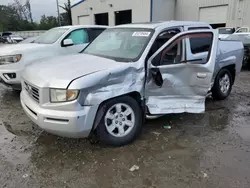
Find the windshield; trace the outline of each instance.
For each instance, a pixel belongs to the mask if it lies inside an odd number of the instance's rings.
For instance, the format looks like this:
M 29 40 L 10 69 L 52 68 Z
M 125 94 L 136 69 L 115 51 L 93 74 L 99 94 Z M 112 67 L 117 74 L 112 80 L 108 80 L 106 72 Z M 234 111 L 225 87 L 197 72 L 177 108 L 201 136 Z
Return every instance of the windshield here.
M 250 44 L 250 34 L 243 34 L 239 35 L 233 34 L 235 35 L 232 35 L 226 38 L 226 40 L 238 40 L 243 42 L 243 44 Z
M 219 30 L 219 34 L 231 34 L 235 32 L 234 28 L 220 28 Z
M 20 42 L 19 44 L 22 43 L 33 43 L 35 40 L 36 39 L 39 37 L 30 37 Z
M 136 61 L 141 55 L 146 47 L 154 32 L 154 30 L 150 29 L 123 28 L 112 28 L 114 29 L 110 29 L 106 30 L 95 39 L 83 52 L 89 54 L 103 57 L 115 60 L 115 61 L 126 62 Z
M 64 28 L 53 28 L 55 29 L 48 30 L 48 31 L 44 33 L 34 41 L 34 43 L 45 44 L 51 44 L 57 41 L 68 29 Z

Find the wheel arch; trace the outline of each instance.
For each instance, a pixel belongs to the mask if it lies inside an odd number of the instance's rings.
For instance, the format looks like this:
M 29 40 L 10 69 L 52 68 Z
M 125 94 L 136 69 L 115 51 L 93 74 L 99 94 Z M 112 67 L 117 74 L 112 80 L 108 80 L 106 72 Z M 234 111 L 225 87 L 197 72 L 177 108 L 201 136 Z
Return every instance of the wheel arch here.
M 230 64 L 232 65 L 225 66 L 224 69 L 227 69 L 230 73 L 232 77 L 233 81 L 233 85 L 234 84 L 236 75 L 236 65 L 234 64 Z
M 215 100 L 223 100 L 227 98 L 230 94 L 232 89 L 233 83 L 234 85 L 236 71 L 235 70 L 235 65 L 229 65 L 221 68 L 216 75 L 213 85 L 212 90 L 212 95 Z M 223 73 L 228 73 L 230 77 L 231 81 L 229 89 L 227 92 L 228 93 L 223 93 L 220 88 L 219 83 L 219 79 L 225 74 Z
M 220 69 L 219 70 L 216 75 L 215 78 L 216 78 L 221 70 L 225 69 L 229 71 L 231 75 L 233 80 L 233 84 L 234 84 L 236 75 L 236 65 L 235 64 L 231 64 L 226 66 L 225 66 Z
M 102 118 L 104 114 L 105 103 L 110 100 L 112 100 L 119 97 L 125 96 L 129 96 L 137 101 L 142 110 L 143 114 L 144 113 L 144 109 L 145 105 L 144 99 L 141 94 L 137 91 L 132 91 L 134 92 L 131 92 L 117 96 L 107 99 L 101 102 L 101 103 L 98 107 L 97 113 L 96 113 L 94 122 L 93 127 L 91 132 L 92 132 L 96 129 Z M 100 113 L 102 114 L 99 114 Z

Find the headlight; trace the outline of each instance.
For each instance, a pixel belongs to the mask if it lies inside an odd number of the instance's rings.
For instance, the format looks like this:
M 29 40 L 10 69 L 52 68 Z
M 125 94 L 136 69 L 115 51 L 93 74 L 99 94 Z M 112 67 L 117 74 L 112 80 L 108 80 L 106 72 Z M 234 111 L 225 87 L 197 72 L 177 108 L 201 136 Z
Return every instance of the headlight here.
M 16 54 L 18 55 L 12 55 L 4 56 L 0 56 L 0 64 L 4 64 L 15 63 L 19 62 L 21 60 L 22 56 L 21 54 Z
M 75 100 L 78 96 L 79 94 L 79 90 L 73 90 L 57 89 L 50 89 L 50 101 L 53 102 L 66 102 Z

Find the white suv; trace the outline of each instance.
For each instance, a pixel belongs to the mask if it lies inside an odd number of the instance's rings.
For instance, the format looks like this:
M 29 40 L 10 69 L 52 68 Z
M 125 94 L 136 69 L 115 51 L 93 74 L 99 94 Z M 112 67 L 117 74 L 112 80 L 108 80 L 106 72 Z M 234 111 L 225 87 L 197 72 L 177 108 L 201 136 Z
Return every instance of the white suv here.
M 24 44 L 6 45 L 0 48 L 0 82 L 17 90 L 21 89 L 20 75 L 22 70 L 28 65 L 34 62 L 39 62 L 39 60 L 56 56 L 60 56 L 70 54 L 75 54 L 81 51 L 94 39 L 108 27 L 104 26 L 88 26 L 81 25 L 77 26 L 67 26 L 55 28 L 49 30 L 43 34 L 34 41 L 32 43 Z

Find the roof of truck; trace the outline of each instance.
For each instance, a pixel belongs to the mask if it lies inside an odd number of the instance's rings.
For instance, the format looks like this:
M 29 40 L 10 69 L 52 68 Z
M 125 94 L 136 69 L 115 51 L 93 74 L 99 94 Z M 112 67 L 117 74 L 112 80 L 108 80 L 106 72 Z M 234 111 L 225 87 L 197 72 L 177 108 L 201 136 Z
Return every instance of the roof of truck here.
M 120 28 L 143 28 L 154 29 L 158 27 L 163 26 L 171 27 L 178 26 L 195 25 L 206 25 L 206 26 L 210 25 L 204 22 L 187 21 L 176 21 L 172 20 L 174 21 L 155 22 L 151 22 L 139 23 L 128 24 L 116 26 L 117 29 L 117 27 Z
M 231 35 L 250 35 L 250 32 L 242 32 L 240 33 L 234 33 Z

